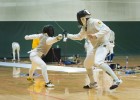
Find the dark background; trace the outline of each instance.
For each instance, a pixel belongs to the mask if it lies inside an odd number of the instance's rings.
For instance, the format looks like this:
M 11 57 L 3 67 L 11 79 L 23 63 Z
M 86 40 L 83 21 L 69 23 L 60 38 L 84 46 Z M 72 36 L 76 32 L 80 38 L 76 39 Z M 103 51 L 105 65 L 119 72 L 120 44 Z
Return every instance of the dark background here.
M 76 34 L 79 32 L 80 28 L 78 27 L 78 23 L 75 21 L 32 21 L 1 21 L 0 24 L 0 58 L 7 57 L 7 58 L 11 58 L 12 57 L 11 52 L 12 54 L 12 48 L 11 46 L 12 42 L 19 42 L 21 49 L 20 53 L 21 57 L 28 57 L 29 55 L 27 52 L 32 49 L 31 48 L 32 40 L 25 40 L 24 37 L 25 35 L 34 34 L 38 32 L 41 32 L 43 26 L 47 24 L 51 24 L 54 26 L 55 30 L 55 35 L 61 34 L 62 32 L 62 28 L 66 30 L 70 33 L 72 34 Z M 138 21 L 105 21 L 104 23 L 110 27 L 115 33 L 115 46 L 114 51 L 116 56 L 119 55 L 125 56 L 134 55 L 140 55 L 140 38 L 139 40 L 140 34 L 140 22 Z M 69 40 L 66 42 L 61 41 L 53 45 L 53 49 L 54 47 L 55 49 L 58 44 L 61 49 L 61 55 L 62 57 L 71 56 L 78 54 L 81 56 L 85 56 L 86 53 L 84 49 L 84 40 L 80 41 L 75 41 L 67 39 Z

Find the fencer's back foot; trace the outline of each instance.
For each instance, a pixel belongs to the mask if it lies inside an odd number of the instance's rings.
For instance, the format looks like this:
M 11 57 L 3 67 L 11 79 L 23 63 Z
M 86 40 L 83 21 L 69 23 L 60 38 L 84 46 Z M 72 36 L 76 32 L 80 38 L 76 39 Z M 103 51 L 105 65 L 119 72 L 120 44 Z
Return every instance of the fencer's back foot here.
M 49 82 L 45 84 L 45 87 L 51 88 L 54 87 L 54 83 L 53 85 L 51 81 L 49 81 Z
M 27 80 L 32 83 L 34 83 L 34 78 L 27 77 Z
M 110 91 L 111 90 L 118 88 L 118 87 L 122 82 L 122 80 L 120 78 L 119 80 L 114 82 L 114 84 L 110 87 Z
M 88 85 L 86 85 L 82 87 L 85 89 L 93 89 Z

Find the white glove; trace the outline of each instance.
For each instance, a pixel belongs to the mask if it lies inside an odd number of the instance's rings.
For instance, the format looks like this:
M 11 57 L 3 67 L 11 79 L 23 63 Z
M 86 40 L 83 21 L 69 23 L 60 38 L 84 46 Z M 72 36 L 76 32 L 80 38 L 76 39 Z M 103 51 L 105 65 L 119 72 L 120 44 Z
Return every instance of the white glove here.
M 57 40 L 61 40 L 63 38 L 62 34 L 60 34 L 57 36 L 56 37 Z
M 28 40 L 29 38 L 27 34 L 24 38 L 26 39 L 24 40 Z
M 64 34 L 63 42 L 66 42 L 67 40 L 67 38 Z

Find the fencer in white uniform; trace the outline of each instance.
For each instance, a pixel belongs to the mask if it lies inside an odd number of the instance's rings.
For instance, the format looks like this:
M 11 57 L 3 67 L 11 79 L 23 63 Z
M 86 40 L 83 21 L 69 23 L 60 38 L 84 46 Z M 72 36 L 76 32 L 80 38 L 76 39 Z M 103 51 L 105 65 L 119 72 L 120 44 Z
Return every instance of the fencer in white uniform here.
M 20 60 L 20 46 L 18 42 L 13 42 L 12 45 L 12 49 L 13 59 L 11 60 L 15 61 L 16 59 L 16 52 L 17 54 L 17 58 L 19 62 Z
M 45 81 L 46 85 L 45 83 L 45 87 L 53 87 L 54 85 L 49 81 L 47 71 L 47 66 L 45 62 L 41 59 L 42 56 L 47 54 L 50 49 L 54 43 L 55 43 L 61 40 L 62 38 L 62 34 L 57 35 L 59 36 L 54 37 L 54 29 L 52 25 L 45 25 L 42 30 L 42 33 L 39 34 L 27 35 L 25 37 L 26 40 L 29 40 L 33 39 L 38 38 L 40 39 L 40 42 L 38 46 L 34 49 L 30 51 L 30 58 L 32 65 L 30 70 L 29 71 L 29 78 L 28 76 L 27 80 L 31 81 L 35 80 L 33 78 L 33 74 L 37 66 L 41 68 L 43 77 Z
M 118 87 L 118 85 L 122 82 L 116 75 L 112 70 L 106 62 L 105 64 L 105 58 L 107 54 L 109 51 L 109 47 L 110 43 L 109 41 L 110 33 L 111 31 L 109 27 L 104 24 L 101 20 L 97 19 L 95 19 L 91 18 L 91 15 L 89 11 L 87 10 L 82 10 L 77 13 L 77 19 L 79 23 L 82 27 L 81 26 L 81 31 L 77 34 L 67 34 L 67 38 L 74 40 L 81 40 L 85 38 L 86 38 L 90 41 L 94 48 L 93 50 L 93 54 L 92 58 L 93 60 L 88 61 L 87 59 L 84 63 L 85 68 L 86 66 L 87 73 L 89 76 L 92 75 L 92 66 L 100 67 L 101 68 L 105 71 L 110 74 L 114 81 L 114 82 L 110 88 L 110 89 L 114 89 Z M 91 81 L 90 79 L 90 87 L 95 87 L 95 82 L 93 82 L 93 78 Z

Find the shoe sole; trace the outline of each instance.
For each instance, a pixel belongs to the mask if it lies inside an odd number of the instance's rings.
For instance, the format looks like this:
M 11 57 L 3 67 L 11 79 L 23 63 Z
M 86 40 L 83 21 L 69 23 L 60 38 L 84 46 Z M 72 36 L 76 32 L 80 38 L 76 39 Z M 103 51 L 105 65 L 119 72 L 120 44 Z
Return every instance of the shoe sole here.
M 114 85 L 110 87 L 110 90 L 112 90 L 118 87 L 118 85 Z
M 85 86 L 82 88 L 87 89 L 93 89 L 90 87 L 85 87 Z
M 116 88 L 121 84 L 122 84 L 123 81 L 121 79 L 120 82 L 118 85 L 111 86 L 110 89 L 111 90 L 115 89 Z
M 55 86 L 46 86 L 45 84 L 45 87 L 49 88 L 53 88 Z

